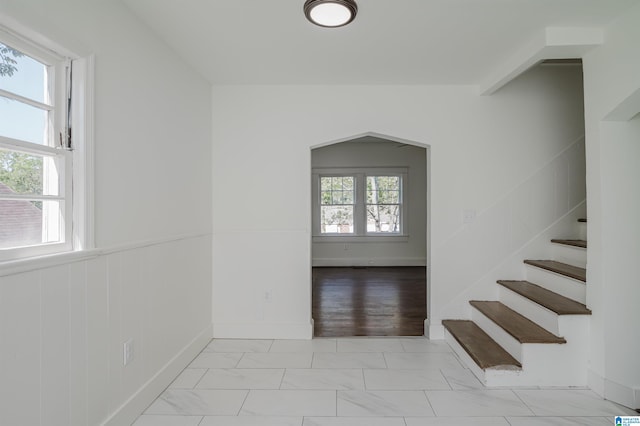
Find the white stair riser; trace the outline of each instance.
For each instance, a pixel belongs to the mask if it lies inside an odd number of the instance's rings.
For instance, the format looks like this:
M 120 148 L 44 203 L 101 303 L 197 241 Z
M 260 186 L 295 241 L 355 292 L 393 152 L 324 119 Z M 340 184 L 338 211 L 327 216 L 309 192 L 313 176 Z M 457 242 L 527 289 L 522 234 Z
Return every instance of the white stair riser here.
M 587 254 L 586 249 L 578 247 L 571 246 L 563 244 L 551 243 L 552 247 L 552 259 L 561 262 L 581 267 L 586 269 L 587 259 Z
M 523 351 L 524 360 L 522 373 L 518 378 L 518 382 L 510 383 L 509 386 L 587 386 L 587 365 L 585 353 L 581 353 L 573 346 L 569 344 L 525 344 Z
M 561 333 L 567 340 L 567 344 L 523 344 L 523 371 L 520 379 L 522 384 L 544 386 L 587 386 L 587 379 L 588 363 L 587 359 L 589 334 L 590 327 L 589 316 L 572 315 L 568 316 L 560 316 L 559 320 Z
M 590 315 L 559 315 L 554 312 L 507 288 L 500 286 L 499 293 L 501 302 L 557 336 L 563 337 L 568 341 L 574 338 L 582 338 L 581 332 L 585 327 L 588 328 L 590 323 Z M 578 324 L 576 327 L 572 324 Z
M 586 301 L 586 286 L 584 282 L 549 271 L 529 265 L 526 265 L 526 279 L 531 282 L 541 286 L 549 290 L 579 302 L 584 304 Z
M 519 294 L 514 292 L 509 289 L 499 285 L 499 300 L 504 304 L 552 333 L 556 335 L 560 335 L 558 320 L 558 316 L 555 312 L 551 311 L 544 307 Z
M 509 334 L 502 328 L 474 307 L 472 307 L 472 320 L 486 333 L 504 349 L 522 364 L 522 346 L 520 342 Z
M 468 366 L 480 381 L 488 387 L 505 386 L 587 386 L 587 361 L 589 330 L 589 316 L 581 315 L 568 315 L 558 317 L 559 326 L 561 333 L 567 340 L 567 344 L 519 344 L 522 357 L 522 370 L 510 368 L 506 369 L 498 369 L 494 368 L 483 370 L 478 366 L 447 330 L 444 337 L 463 363 Z M 474 309 L 480 317 L 484 315 Z M 480 326 L 487 332 L 481 324 L 476 322 Z

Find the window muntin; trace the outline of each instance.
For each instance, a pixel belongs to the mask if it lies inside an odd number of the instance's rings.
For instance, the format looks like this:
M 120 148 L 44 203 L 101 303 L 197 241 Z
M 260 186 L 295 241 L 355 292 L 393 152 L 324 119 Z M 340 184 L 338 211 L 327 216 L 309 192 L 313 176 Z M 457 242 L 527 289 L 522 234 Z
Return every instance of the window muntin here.
M 72 152 L 61 148 L 66 138 L 66 96 L 67 79 L 66 60 L 48 50 L 7 35 L 0 30 L 0 149 L 0 261 L 70 250 L 72 246 L 72 207 L 71 202 Z
M 354 225 L 355 182 L 355 176 L 320 176 L 320 221 L 322 234 L 353 234 L 355 230 Z
M 367 233 L 385 233 L 396 234 L 400 233 L 401 225 L 401 198 L 402 180 L 401 176 L 379 175 L 381 176 L 366 176 L 366 197 Z

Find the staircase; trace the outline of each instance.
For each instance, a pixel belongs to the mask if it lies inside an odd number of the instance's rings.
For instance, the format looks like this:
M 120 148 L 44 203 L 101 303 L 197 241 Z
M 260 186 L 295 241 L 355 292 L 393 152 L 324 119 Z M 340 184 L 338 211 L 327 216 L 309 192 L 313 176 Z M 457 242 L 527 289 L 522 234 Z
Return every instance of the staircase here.
M 471 320 L 443 320 L 446 339 L 459 356 L 486 386 L 585 386 L 587 382 L 587 354 L 591 311 L 586 306 L 586 219 L 579 219 L 579 239 L 552 239 L 548 246 L 552 260 L 524 260 L 526 280 L 498 280 L 498 301 L 469 301 L 472 308 Z

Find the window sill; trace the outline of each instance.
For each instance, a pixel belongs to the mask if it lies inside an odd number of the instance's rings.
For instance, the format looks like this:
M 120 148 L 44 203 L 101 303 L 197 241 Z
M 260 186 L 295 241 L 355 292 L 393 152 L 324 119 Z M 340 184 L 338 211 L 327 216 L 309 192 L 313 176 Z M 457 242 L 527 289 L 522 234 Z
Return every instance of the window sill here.
M 99 251 L 95 250 L 89 250 L 67 251 L 37 256 L 28 257 L 0 262 L 0 276 L 6 276 L 42 269 L 73 263 L 99 256 Z
M 321 236 L 312 236 L 312 243 L 348 243 L 346 242 L 355 243 L 404 243 L 409 241 L 409 235 L 329 235 L 325 235 Z
M 203 237 L 212 235 L 209 233 L 195 233 L 149 240 L 132 242 L 106 248 L 90 248 L 81 250 L 61 252 L 40 256 L 27 257 L 19 259 L 0 262 L 0 277 L 6 276 L 64 265 L 87 260 L 114 253 L 148 247 L 187 239 Z

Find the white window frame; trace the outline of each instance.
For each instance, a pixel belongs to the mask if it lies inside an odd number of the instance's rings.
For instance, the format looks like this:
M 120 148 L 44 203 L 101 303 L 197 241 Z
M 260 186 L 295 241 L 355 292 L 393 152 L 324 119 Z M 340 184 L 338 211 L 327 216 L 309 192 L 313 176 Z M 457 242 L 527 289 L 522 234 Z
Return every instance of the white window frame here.
M 408 224 L 407 220 L 408 202 L 406 197 L 408 185 L 408 169 L 403 167 L 385 168 L 313 168 L 312 173 L 312 230 L 313 242 L 399 242 L 408 240 Z M 353 176 L 355 180 L 354 233 L 321 233 L 320 213 L 321 205 L 320 178 L 332 176 Z M 400 229 L 398 233 L 378 232 L 367 232 L 366 193 L 366 180 L 367 176 L 397 176 L 401 178 L 400 211 Z
M 0 136 L 0 147 L 19 152 L 30 154 L 40 154 L 55 157 L 63 166 L 59 175 L 58 196 L 21 196 L 17 194 L 3 195 L 1 199 L 14 199 L 39 200 L 54 199 L 60 201 L 64 219 L 60 230 L 65 240 L 57 243 L 45 243 L 31 246 L 0 249 L 0 265 L 12 261 L 93 248 L 93 115 L 93 56 L 81 57 L 52 42 L 33 31 L 24 28 L 14 29 L 0 24 L 0 42 L 12 47 L 50 67 L 48 86 L 51 92 L 51 107 L 55 111 L 47 126 L 48 131 L 46 145 L 29 142 Z M 30 100 L 0 89 L 0 93 L 4 96 L 28 104 Z M 67 122 L 73 130 L 72 148 L 67 147 Z M 71 109 L 71 120 L 66 114 Z M 67 104 L 70 97 L 72 105 Z

